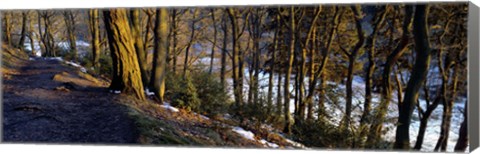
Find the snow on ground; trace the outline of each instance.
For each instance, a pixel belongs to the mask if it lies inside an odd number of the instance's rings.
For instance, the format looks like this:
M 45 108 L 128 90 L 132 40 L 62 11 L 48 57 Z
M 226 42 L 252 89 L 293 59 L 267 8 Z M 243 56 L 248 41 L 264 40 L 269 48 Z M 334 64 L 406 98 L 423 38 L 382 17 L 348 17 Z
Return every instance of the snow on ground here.
M 166 102 L 165 102 L 161 105 L 160 106 L 170 111 L 175 112 L 179 112 L 179 109 L 172 106 L 168 103 Z
M 274 143 L 269 142 L 264 139 L 260 139 L 262 140 L 259 140 L 261 144 L 262 143 L 264 145 L 266 145 L 268 147 L 275 148 L 279 148 L 279 145 Z
M 255 134 L 250 131 L 247 131 L 240 127 L 232 127 L 232 131 L 233 131 L 239 134 L 243 137 L 250 140 L 255 141 L 256 141 L 262 144 L 266 147 L 275 148 L 279 148 L 279 145 L 274 143 L 269 142 L 264 139 L 256 140 L 255 138 Z M 282 136 L 285 140 L 296 147 L 300 147 L 304 148 L 304 146 L 296 142 L 294 142 Z
M 144 91 L 146 92 L 144 93 L 148 96 L 152 96 L 156 94 L 154 92 L 150 92 L 150 91 L 147 87 Z
M 233 127 L 232 130 L 233 131 L 239 134 L 243 137 L 250 140 L 255 140 L 254 136 L 255 136 L 251 131 L 247 131 L 240 127 Z
M 76 63 L 71 61 L 66 61 L 65 63 L 72 66 L 79 68 L 80 68 L 81 72 L 86 73 L 87 73 L 87 72 L 86 68 L 85 68 L 79 64 Z
M 57 61 L 62 62 L 64 61 L 62 57 L 45 57 L 42 59 L 47 60 L 53 60 Z

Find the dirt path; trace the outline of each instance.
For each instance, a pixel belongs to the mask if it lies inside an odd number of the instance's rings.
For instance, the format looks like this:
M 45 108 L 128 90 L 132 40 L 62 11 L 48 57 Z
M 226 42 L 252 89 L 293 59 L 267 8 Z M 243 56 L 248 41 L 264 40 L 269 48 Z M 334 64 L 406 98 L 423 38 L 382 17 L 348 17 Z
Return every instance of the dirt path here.
M 8 79 L 4 79 L 2 87 L 3 89 L 3 142 L 18 143 L 35 143 L 39 142 L 46 143 L 99 143 L 112 144 L 137 143 L 138 134 L 133 122 L 128 116 L 125 107 L 115 103 L 119 96 L 107 92 L 105 85 L 101 86 L 77 75 L 78 69 L 63 65 L 59 60 L 53 60 L 37 59 L 35 60 L 27 61 L 19 68 L 19 73 Z M 63 74 L 74 81 L 69 83 L 53 80 L 54 76 L 59 74 Z

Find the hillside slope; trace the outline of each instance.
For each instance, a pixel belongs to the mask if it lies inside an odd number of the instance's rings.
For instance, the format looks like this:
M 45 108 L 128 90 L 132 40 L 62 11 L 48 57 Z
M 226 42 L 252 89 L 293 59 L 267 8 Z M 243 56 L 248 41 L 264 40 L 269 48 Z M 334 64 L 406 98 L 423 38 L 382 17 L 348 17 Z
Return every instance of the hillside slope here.
M 255 135 L 250 131 L 238 126 L 238 122 L 232 119 L 224 118 L 214 120 L 199 114 L 182 110 L 172 107 L 165 103 L 161 105 L 149 100 L 141 101 L 127 95 L 111 93 L 107 90 L 108 81 L 94 77 L 82 71 L 82 67 L 74 63 L 64 61 L 60 58 L 30 58 L 25 53 L 3 46 L 3 56 L 2 75 L 4 80 L 2 85 L 3 95 L 3 141 L 14 143 L 36 142 L 49 143 L 80 143 L 125 144 L 199 146 L 258 148 L 303 148 L 302 145 L 289 140 L 265 126 L 260 130 L 252 130 L 256 132 L 265 132 Z

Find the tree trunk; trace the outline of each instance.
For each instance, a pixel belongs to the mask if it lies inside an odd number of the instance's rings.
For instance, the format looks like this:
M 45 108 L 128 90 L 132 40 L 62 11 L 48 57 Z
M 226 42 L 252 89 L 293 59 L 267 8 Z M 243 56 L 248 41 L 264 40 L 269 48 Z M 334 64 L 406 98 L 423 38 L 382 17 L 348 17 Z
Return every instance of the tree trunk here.
M 52 15 L 50 13 L 46 12 L 44 17 L 45 29 L 45 37 L 47 45 L 45 46 L 48 46 L 47 51 L 47 56 L 52 57 L 56 57 L 55 44 L 55 42 L 53 36 L 51 32 L 51 19 L 50 19 Z
M 142 38 L 142 34 L 140 20 L 139 14 L 140 16 L 140 10 L 135 8 L 131 8 L 133 9 L 130 9 L 130 20 L 132 31 L 132 36 L 134 40 L 134 45 L 140 70 L 141 77 L 142 81 L 144 87 L 147 87 L 148 83 L 148 80 L 146 68 L 147 67 L 146 52 L 144 46 L 144 44 Z M 147 35 L 149 35 L 147 30 Z
M 442 84 L 439 90 L 441 92 L 435 97 L 437 97 L 433 103 L 429 105 L 427 100 L 427 108 L 425 112 L 422 116 L 421 119 L 421 126 L 418 134 L 416 143 L 414 149 L 419 150 L 422 148 L 423 141 L 426 127 L 428 122 L 428 120 L 431 114 L 437 107 L 440 102 L 445 102 L 446 100 L 445 99 L 449 77 L 446 72 L 450 67 L 451 66 L 453 61 L 451 59 L 449 55 L 451 54 L 447 53 L 444 60 L 443 55 L 444 49 L 443 51 L 444 44 L 442 40 L 447 31 L 444 31 L 442 35 L 439 38 L 439 43 L 441 47 L 438 52 L 437 55 L 438 66 L 442 79 Z M 424 96 L 428 99 L 429 95 L 428 94 L 428 88 L 424 87 L 424 92 L 426 96 Z M 451 24 L 450 20 L 448 20 L 445 25 L 445 29 L 448 29 L 450 22 Z M 421 110 L 420 106 L 419 108 L 418 106 L 419 110 Z
M 22 26 L 21 35 L 18 45 L 19 49 L 24 50 L 24 45 L 28 29 L 27 31 L 27 18 L 29 11 L 22 11 Z
M 427 26 L 426 21 L 428 16 L 427 7 L 424 3 L 416 6 L 413 24 L 413 28 L 415 44 L 416 59 L 406 90 L 404 99 L 400 108 L 399 109 L 399 117 L 397 126 L 396 133 L 394 148 L 397 149 L 410 150 L 410 145 L 409 128 L 411 120 L 412 113 L 419 94 L 419 90 L 423 84 L 426 79 L 427 74 L 430 62 L 430 45 L 428 39 L 427 30 Z
M 282 108 L 283 104 L 282 99 L 283 98 L 282 95 L 282 83 L 281 85 L 282 79 L 282 69 L 279 69 L 277 73 L 278 73 L 277 86 L 277 98 L 276 103 L 277 101 L 277 105 L 276 112 L 277 110 L 277 115 L 280 116 L 282 115 Z M 280 58 L 279 59 L 280 61 Z
M 73 12 L 69 10 L 67 10 L 63 12 L 65 24 L 66 26 L 68 39 L 69 41 L 69 51 L 73 53 L 74 57 L 73 58 L 74 61 L 77 61 L 77 55 L 76 40 L 75 29 L 76 31 L 75 24 L 75 19 L 73 15 Z
M 225 16 L 224 16 L 222 24 L 223 38 L 222 50 L 221 61 L 221 67 L 220 74 L 221 82 L 222 86 L 227 86 L 225 85 L 226 81 L 226 77 L 225 79 L 226 73 L 226 61 L 227 55 L 228 49 L 227 51 L 228 33 L 228 29 L 227 20 Z
M 317 119 L 319 121 L 323 120 L 324 114 L 325 116 L 324 102 L 324 98 L 326 97 L 325 93 L 326 81 L 326 76 L 324 73 L 329 57 L 329 53 L 338 28 L 340 22 L 339 17 L 344 13 L 337 7 L 335 7 L 335 11 L 334 16 L 332 22 L 333 23 L 331 31 L 330 30 L 329 35 L 327 43 L 326 48 L 322 53 L 323 58 L 319 68 L 315 74 L 317 75 L 316 79 L 320 79 L 320 91 L 319 95 Z M 318 81 L 314 81 L 315 84 Z M 311 88 L 309 89 L 313 90 L 315 89 Z
M 198 10 L 199 9 L 195 9 L 193 13 L 193 17 L 191 27 L 191 33 L 190 38 L 188 44 L 186 48 L 185 56 L 184 60 L 183 77 L 186 78 L 187 74 L 188 65 L 188 61 L 190 49 L 193 44 L 195 35 L 195 30 L 196 18 L 196 14 Z
M 313 111 L 314 113 L 313 106 L 313 95 L 314 95 L 317 82 L 316 83 L 315 66 L 315 51 L 317 50 L 316 45 L 317 47 L 316 38 L 316 24 L 315 27 L 312 32 L 312 39 L 313 37 L 312 44 L 312 50 L 310 50 L 309 54 L 310 58 L 309 73 L 310 74 L 309 79 L 309 89 L 306 100 L 307 106 L 307 114 L 306 118 L 308 121 L 312 121 L 313 119 Z
M 458 76 L 457 74 L 458 70 L 458 66 L 456 65 L 453 71 L 452 76 L 453 74 L 453 78 L 451 81 L 452 85 L 448 86 L 451 87 L 452 88 L 450 92 L 451 92 L 451 96 L 447 96 L 447 93 L 444 93 L 443 97 L 443 111 L 441 129 L 440 136 L 434 149 L 434 151 L 441 150 L 439 151 L 445 152 L 446 150 L 447 145 L 449 136 L 451 121 L 453 107 L 456 96 L 457 90 Z M 447 76 L 450 75 L 448 71 L 443 75 Z M 448 65 L 444 68 L 448 68 L 447 69 L 451 67 L 451 65 Z M 449 57 L 449 54 L 447 54 L 447 57 Z M 449 83 L 447 80 L 445 83 Z M 445 86 L 445 90 L 446 88 L 447 86 Z
M 295 38 L 296 40 L 295 33 L 296 33 L 295 28 L 295 9 L 293 6 L 290 8 L 290 12 L 289 14 L 291 18 L 290 19 L 290 25 L 289 30 L 290 38 L 288 54 L 288 63 L 285 72 L 284 93 L 284 107 L 285 123 L 283 132 L 288 133 L 286 134 L 291 134 L 291 128 L 293 124 L 294 123 L 290 113 L 290 92 L 289 88 L 292 69 L 294 59 L 295 47 Z
M 35 48 L 35 44 L 34 40 L 35 40 L 34 36 L 37 36 L 36 38 L 39 42 L 38 35 L 35 34 L 34 31 L 34 24 L 32 19 L 30 19 L 29 24 L 29 31 L 28 33 L 30 34 L 28 34 L 30 42 L 31 50 L 32 55 L 38 55 L 36 54 L 37 52 Z
M 175 75 L 176 74 L 177 66 L 177 37 L 178 33 L 177 22 L 177 9 L 173 9 L 172 12 L 172 23 L 173 37 L 173 50 L 172 54 L 173 58 L 172 65 L 172 71 Z
M 153 20 L 153 16 L 155 12 L 150 9 L 146 9 L 145 14 L 146 12 L 147 17 L 147 21 L 145 29 L 145 34 L 143 42 L 143 48 L 144 52 L 143 57 L 144 55 L 143 59 L 146 59 L 147 57 L 150 46 L 151 29 Z M 144 67 L 145 70 L 147 70 L 147 65 L 145 64 Z M 175 53 L 175 49 L 173 50 L 174 52 L 172 53 Z M 148 78 L 148 75 L 147 76 Z
M 441 97 L 437 97 L 433 103 L 427 107 L 427 109 L 422 115 L 420 119 L 420 126 L 416 142 L 414 148 L 416 150 L 420 150 L 422 147 L 423 142 L 426 129 L 428 123 L 428 119 L 429 119 L 432 113 L 436 108 L 441 100 Z M 420 108 L 419 109 L 420 111 Z
M 403 32 L 402 37 L 399 43 L 396 47 L 391 54 L 388 55 L 387 60 L 384 67 L 382 75 L 382 86 L 381 101 L 379 105 L 375 109 L 375 113 L 371 119 L 370 132 L 367 136 L 367 141 L 366 145 L 370 148 L 375 148 L 378 142 L 380 141 L 383 127 L 383 123 L 385 119 L 386 114 L 391 101 L 391 95 L 392 91 L 390 77 L 391 71 L 394 65 L 398 59 L 403 54 L 406 47 L 409 42 L 409 33 L 408 29 L 410 27 L 413 9 L 411 5 L 405 5 L 405 14 L 403 26 Z
M 376 51 L 376 43 L 377 33 L 385 19 L 386 15 L 388 11 L 387 10 L 389 6 L 385 6 L 380 14 L 374 16 L 374 29 L 371 35 L 368 39 L 366 44 L 370 46 L 367 50 L 368 60 L 367 72 L 365 74 L 365 95 L 364 110 L 361 117 L 360 124 L 360 147 L 363 148 L 364 146 L 364 139 L 366 136 L 368 132 L 367 128 L 370 123 L 371 115 L 372 89 L 373 77 L 373 73 L 374 75 L 376 65 L 375 61 Z
M 214 38 L 212 44 L 211 52 L 210 63 L 209 74 L 212 74 L 213 70 L 213 66 L 215 55 L 215 50 L 217 38 L 216 20 L 215 17 L 215 9 L 211 8 L 213 9 L 210 9 L 212 15 L 211 15 L 214 33 Z
M 8 46 L 12 45 L 11 38 L 11 27 L 12 29 L 11 24 L 12 26 L 10 19 L 11 21 L 11 12 L 4 12 L 3 14 L 4 30 L 5 28 L 4 33 L 4 41 Z
M 273 47 L 271 55 L 272 59 L 271 57 L 270 70 L 269 69 L 268 89 L 267 100 L 268 114 L 272 113 L 271 112 L 271 108 L 273 105 L 273 85 L 274 83 L 273 79 L 275 71 L 275 67 L 277 60 L 276 55 L 276 51 L 278 46 L 277 42 L 278 28 L 276 28 L 274 32 L 273 43 Z
M 106 30 L 113 63 L 113 76 L 111 84 L 109 89 L 116 90 L 121 90 L 121 92 L 128 94 L 134 94 L 138 99 L 142 100 L 146 99 L 145 98 L 142 82 L 141 84 L 141 77 L 137 60 L 137 56 L 135 51 L 133 38 L 131 35 L 131 30 L 128 22 L 126 9 L 111 9 L 103 11 L 103 13 L 105 26 Z
M 100 60 L 100 37 L 99 24 L 99 20 L 98 9 L 90 9 L 89 12 L 89 26 L 91 38 L 91 42 L 93 59 L 93 65 L 95 69 L 99 69 L 100 67 L 99 58 Z
M 459 130 L 459 139 L 458 139 L 456 144 L 454 148 L 454 151 L 457 152 L 465 152 L 468 145 L 468 139 L 469 141 L 468 132 L 468 114 L 467 116 L 468 108 L 468 104 L 466 100 L 465 105 L 465 107 L 463 113 L 464 119 Z
M 40 11 L 37 11 L 37 20 L 39 35 L 39 45 L 43 45 L 43 48 L 40 48 L 41 56 L 44 57 L 46 56 L 46 47 L 47 49 L 45 42 L 44 36 L 42 32 L 42 25 L 41 20 L 42 22 L 42 16 Z
M 154 35 L 154 42 L 158 42 L 154 46 L 154 58 L 152 71 L 152 75 L 150 79 L 150 86 L 155 94 L 157 98 L 162 104 L 164 101 L 165 84 L 166 72 L 166 65 L 168 46 L 169 43 L 168 38 L 168 31 L 169 27 L 168 20 L 169 15 L 168 14 L 168 10 L 165 8 L 158 8 L 156 13 L 156 17 Z
M 354 14 L 355 22 L 357 33 L 358 41 L 355 45 L 354 47 L 348 55 L 349 62 L 347 75 L 346 84 L 346 101 L 345 118 L 343 127 L 346 131 L 350 126 L 351 120 L 352 105 L 353 93 L 352 85 L 353 77 L 355 62 L 356 59 L 358 54 L 358 51 L 362 48 L 365 41 L 364 36 L 364 34 L 362 30 L 361 20 L 362 20 L 360 17 L 361 13 L 360 6 L 352 6 L 351 9 L 352 10 Z
M 228 8 L 227 10 L 230 20 L 233 34 L 232 35 L 232 68 L 233 74 L 232 72 L 233 78 L 233 86 L 235 98 L 235 104 L 238 108 L 239 107 L 243 104 L 243 86 L 241 81 L 243 78 L 239 76 L 243 75 L 243 71 L 241 70 L 240 63 L 238 47 L 238 42 L 237 44 L 238 38 L 238 33 L 239 33 L 237 20 L 236 19 L 236 15 L 235 11 L 231 8 Z

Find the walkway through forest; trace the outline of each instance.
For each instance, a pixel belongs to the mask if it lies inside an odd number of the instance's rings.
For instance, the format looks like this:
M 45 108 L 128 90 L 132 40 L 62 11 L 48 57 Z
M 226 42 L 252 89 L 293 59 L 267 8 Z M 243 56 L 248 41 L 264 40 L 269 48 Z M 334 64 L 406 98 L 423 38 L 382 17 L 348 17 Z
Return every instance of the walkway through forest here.
M 10 78 L 4 78 L 3 83 L 3 142 L 16 142 L 69 143 L 107 143 L 112 144 L 133 143 L 137 142 L 138 134 L 134 125 L 134 121 L 128 117 L 126 108 L 115 102 L 119 99 L 118 95 L 108 93 L 105 84 L 92 78 L 71 67 L 66 66 L 59 61 L 54 59 L 50 59 L 36 58 L 19 65 L 18 72 Z

